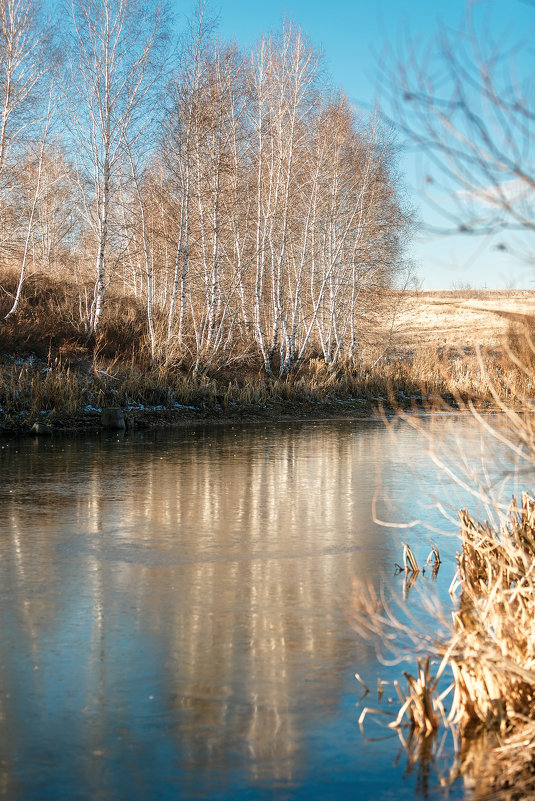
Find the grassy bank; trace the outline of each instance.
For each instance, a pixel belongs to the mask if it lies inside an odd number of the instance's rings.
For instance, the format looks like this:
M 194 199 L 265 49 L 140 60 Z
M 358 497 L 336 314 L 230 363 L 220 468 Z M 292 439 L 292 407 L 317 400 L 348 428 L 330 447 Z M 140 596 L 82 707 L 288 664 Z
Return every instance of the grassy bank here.
M 5 354 L 0 360 L 0 429 L 5 432 L 29 430 L 34 422 L 47 422 L 58 428 L 96 428 L 100 426 L 100 410 L 106 407 L 119 407 L 133 412 L 139 426 L 166 425 L 188 420 L 309 418 L 342 415 L 369 415 L 380 408 L 390 411 L 442 407 L 465 408 L 469 401 L 487 407 L 501 398 L 519 398 L 519 378 L 495 361 L 480 363 L 475 355 L 459 357 L 427 350 L 415 354 L 410 358 L 382 359 L 373 365 L 353 360 L 333 371 L 319 360 L 309 360 L 296 375 L 283 380 L 268 377 L 259 372 L 196 375 L 167 366 L 153 366 L 102 357 L 69 359 L 51 354 L 47 359 L 33 355 Z
M 367 415 L 380 405 L 391 405 L 396 397 L 403 405 L 422 404 L 421 389 L 406 371 L 393 364 L 386 370 L 377 367 L 360 373 L 348 369 L 334 374 L 309 364 L 301 374 L 291 379 L 277 380 L 258 374 L 222 376 L 197 376 L 164 368 L 142 368 L 136 365 L 107 360 L 67 362 L 55 357 L 45 360 L 34 357 L 4 356 L 0 366 L 0 427 L 5 431 L 25 431 L 36 421 L 46 421 L 59 428 L 98 427 L 102 407 L 119 407 L 132 410 L 139 425 L 163 425 L 184 420 L 255 419 L 353 414 Z M 435 388 L 446 389 L 441 381 Z
M 399 338 L 364 343 L 358 355 L 333 367 L 311 354 L 297 372 L 281 379 L 266 376 L 254 354 L 245 358 L 233 369 L 227 368 L 204 373 L 193 371 L 183 360 L 169 357 L 153 360 L 149 354 L 144 307 L 133 298 L 110 295 L 99 336 L 89 340 L 83 325 L 83 307 L 88 290 L 81 285 L 44 276 L 34 276 L 26 281 L 18 311 L 0 323 L 0 428 L 4 433 L 29 431 L 34 422 L 48 422 L 58 428 L 98 428 L 102 407 L 133 409 L 139 425 L 165 425 L 187 420 L 299 418 L 338 415 L 368 415 L 381 406 L 390 410 L 418 408 L 444 402 L 459 407 L 470 401 L 483 405 L 517 401 L 535 394 L 532 371 L 523 370 L 496 348 L 476 352 L 476 348 L 435 344 L 422 347 Z M 16 285 L 16 275 L 0 275 L 0 318 L 6 313 Z M 526 361 L 524 340 L 511 327 L 510 338 L 513 349 Z

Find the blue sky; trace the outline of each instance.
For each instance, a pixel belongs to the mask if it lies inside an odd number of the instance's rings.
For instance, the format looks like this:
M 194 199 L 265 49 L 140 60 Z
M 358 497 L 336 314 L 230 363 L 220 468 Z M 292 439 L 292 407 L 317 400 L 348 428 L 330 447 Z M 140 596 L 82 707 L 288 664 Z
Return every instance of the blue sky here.
M 265 32 L 278 29 L 284 19 L 290 19 L 302 28 L 315 46 L 323 51 L 326 64 L 334 85 L 340 86 L 357 106 L 371 107 L 377 97 L 377 65 L 396 45 L 406 30 L 416 39 L 425 41 L 444 25 L 457 28 L 464 23 L 465 0 L 327 0 L 211 0 L 210 11 L 218 16 L 218 34 L 225 40 L 233 39 L 244 48 L 250 46 Z M 456 235 L 442 236 L 419 235 L 415 237 L 410 253 L 425 287 L 431 289 L 450 288 L 454 282 L 469 283 L 475 287 L 500 288 L 504 287 L 533 288 L 535 284 L 534 270 L 507 252 L 496 250 L 496 240 L 476 240 Z M 492 30 L 507 38 L 525 34 L 535 24 L 535 14 L 519 0 L 471 0 L 470 6 L 481 19 L 491 19 Z M 412 156 L 403 154 L 400 158 L 400 170 L 411 201 L 421 218 L 433 221 L 435 217 L 422 199 L 419 175 Z

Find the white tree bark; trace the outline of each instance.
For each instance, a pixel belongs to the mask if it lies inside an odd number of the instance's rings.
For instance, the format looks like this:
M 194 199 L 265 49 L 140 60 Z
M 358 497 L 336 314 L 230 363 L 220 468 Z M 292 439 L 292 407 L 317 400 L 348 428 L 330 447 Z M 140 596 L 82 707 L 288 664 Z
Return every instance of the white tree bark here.
M 152 4 L 140 5 L 134 0 L 71 0 L 72 34 L 70 40 L 70 84 L 67 91 L 68 121 L 72 135 L 77 144 L 79 157 L 91 179 L 93 194 L 93 225 L 95 233 L 95 275 L 94 294 L 87 334 L 93 336 L 101 324 L 106 289 L 110 278 L 107 272 L 107 263 L 112 207 L 119 182 L 126 171 L 122 167 L 126 142 L 133 148 L 147 125 L 146 115 L 153 105 L 152 92 L 161 72 L 161 64 L 157 60 L 165 20 L 162 8 Z

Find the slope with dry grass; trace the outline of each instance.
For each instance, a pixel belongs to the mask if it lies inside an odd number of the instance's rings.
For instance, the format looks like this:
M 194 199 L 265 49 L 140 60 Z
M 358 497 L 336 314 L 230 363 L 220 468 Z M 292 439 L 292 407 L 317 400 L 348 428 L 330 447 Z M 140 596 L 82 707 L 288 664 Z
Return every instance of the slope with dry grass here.
M 59 425 L 97 426 L 98 409 L 108 405 L 137 409 L 140 420 L 154 410 L 153 421 L 237 417 L 264 418 L 370 414 L 377 406 L 421 409 L 442 399 L 458 405 L 470 398 L 480 403 L 495 402 L 488 389 L 490 375 L 500 397 L 514 397 L 521 378 L 523 393 L 535 392 L 528 377 L 504 365 L 500 353 L 487 347 L 477 353 L 475 335 L 477 328 L 466 310 L 486 302 L 486 326 L 493 324 L 496 342 L 504 329 L 503 313 L 519 298 L 501 295 L 490 298 L 459 298 L 454 295 L 400 295 L 397 326 L 391 337 L 379 330 L 375 346 L 371 337 L 357 354 L 333 368 L 311 352 L 297 374 L 273 380 L 263 372 L 261 359 L 253 355 L 235 367 L 195 375 L 169 353 L 155 361 L 152 357 L 144 307 L 135 298 L 111 292 L 98 336 L 89 338 L 83 323 L 90 288 L 72 281 L 35 274 L 27 279 L 17 312 L 0 323 L 0 423 L 4 430 L 27 430 L 43 416 Z M 6 313 L 16 285 L 16 274 L 5 273 L 0 276 L 0 320 Z M 443 305 L 456 309 L 454 329 L 438 323 Z M 529 293 L 521 297 L 525 314 L 535 300 Z

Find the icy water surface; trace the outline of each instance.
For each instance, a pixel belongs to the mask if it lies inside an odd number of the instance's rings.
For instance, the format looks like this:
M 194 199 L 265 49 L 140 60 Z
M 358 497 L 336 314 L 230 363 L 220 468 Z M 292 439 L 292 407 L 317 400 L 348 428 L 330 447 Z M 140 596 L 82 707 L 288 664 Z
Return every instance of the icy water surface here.
M 438 540 L 443 561 L 437 582 L 427 575 L 417 579 L 425 592 L 445 593 L 453 574 L 457 541 L 418 525 L 404 533 L 372 522 L 373 499 L 378 516 L 399 522 L 420 519 L 438 528 L 453 528 L 432 504 L 437 498 L 455 504 L 448 477 L 438 482 L 438 469 L 429 458 L 424 434 L 402 425 L 393 437 L 381 422 L 333 422 L 187 428 L 172 432 L 1 441 L 0 462 L 0 798 L 9 800 L 64 799 L 127 801 L 166 799 L 405 799 L 427 792 L 432 799 L 440 796 L 437 764 L 424 776 L 409 765 L 396 737 L 367 743 L 358 728 L 360 686 L 354 677 L 355 670 L 375 689 L 378 674 L 388 679 L 402 672 L 377 664 L 374 648 L 358 641 L 348 619 L 353 577 L 386 582 L 391 590 L 402 593 L 403 576 L 394 574 L 394 563 L 401 561 L 400 539 L 408 539 L 421 559 Z M 454 425 L 464 444 L 475 437 L 472 423 L 459 420 Z M 450 799 L 465 796 L 461 779 L 450 790 Z M 413 609 L 418 612 L 417 588 L 412 589 Z M 469 450 L 477 458 L 476 443 Z

